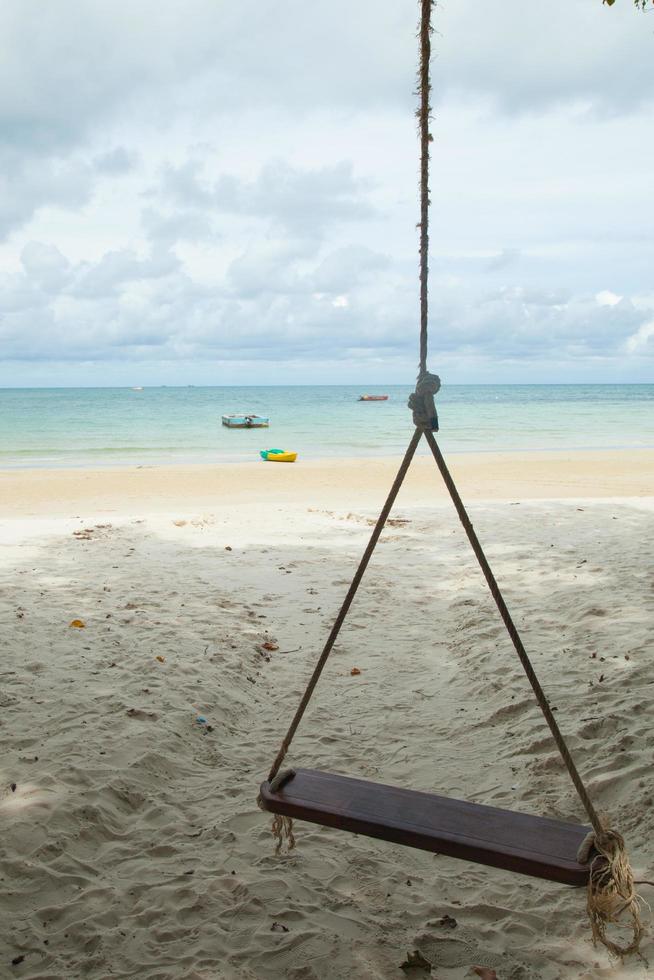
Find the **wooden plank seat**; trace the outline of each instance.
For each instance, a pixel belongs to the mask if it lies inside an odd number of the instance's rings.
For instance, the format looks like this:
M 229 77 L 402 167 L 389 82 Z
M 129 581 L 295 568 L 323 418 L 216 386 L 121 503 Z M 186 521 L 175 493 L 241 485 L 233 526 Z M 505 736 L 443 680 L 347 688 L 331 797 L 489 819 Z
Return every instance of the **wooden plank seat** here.
M 511 871 L 575 886 L 585 885 L 588 880 L 588 866 L 576 861 L 577 850 L 590 829 L 585 826 L 447 798 L 310 769 L 298 769 L 274 792 L 266 781 L 260 787 L 260 804 L 268 811 L 319 824 Z

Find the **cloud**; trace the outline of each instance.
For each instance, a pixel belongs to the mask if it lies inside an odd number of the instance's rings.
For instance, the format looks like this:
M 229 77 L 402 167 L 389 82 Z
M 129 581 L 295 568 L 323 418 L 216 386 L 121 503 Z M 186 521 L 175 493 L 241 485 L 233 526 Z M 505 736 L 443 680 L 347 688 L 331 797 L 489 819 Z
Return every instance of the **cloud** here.
M 163 245 L 171 246 L 179 242 L 199 242 L 219 239 L 220 234 L 215 228 L 215 218 L 211 213 L 186 209 L 168 209 L 165 213 L 149 207 L 141 212 L 141 221 L 146 234 L 150 241 Z
M 313 239 L 286 239 L 282 241 L 272 238 L 264 238 L 251 244 L 245 252 L 232 262 L 227 271 L 227 282 L 236 296 L 249 297 L 264 294 L 295 293 L 318 294 L 334 299 L 368 282 L 391 265 L 389 257 L 364 247 L 351 246 L 323 253 Z M 306 267 L 311 261 L 318 262 L 307 271 Z
M 75 159 L 43 158 L 22 155 L 14 148 L 0 148 L 0 242 L 14 230 L 27 222 L 44 205 L 75 209 L 79 208 L 89 201 L 92 189 L 92 172 L 86 163 Z
M 252 242 L 242 254 L 232 261 L 227 270 L 227 282 L 234 295 L 247 299 L 257 296 L 293 293 L 299 288 L 300 278 L 296 264 L 316 251 L 309 249 L 304 241 L 289 239 L 283 241 L 267 238 L 262 238 Z
M 74 280 L 68 290 L 70 294 L 82 297 L 97 298 L 117 293 L 128 283 L 162 278 L 176 271 L 180 266 L 180 261 L 173 253 L 165 249 L 154 251 L 147 257 L 141 259 L 132 250 L 124 249 L 106 253 L 98 263 L 83 263 L 75 272 Z
M 621 301 L 623 297 L 614 293 L 609 290 L 602 290 L 596 294 L 596 301 L 601 306 L 614 306 Z
M 628 338 L 625 346 L 628 353 L 632 355 L 637 354 L 644 354 L 648 353 L 654 355 L 654 318 L 641 325 L 637 331 Z
M 48 294 L 55 293 L 61 289 L 69 279 L 71 264 L 55 245 L 38 242 L 30 241 L 24 247 L 21 253 L 21 262 L 27 278 L 33 284 Z
M 576 102 L 602 113 L 630 112 L 649 101 L 652 43 L 652 16 L 637 13 L 630 3 L 617 4 L 611 9 L 587 0 L 553 0 L 547 3 L 525 3 L 521 0 L 506 0 L 499 4 L 448 3 L 437 6 L 435 18 L 438 34 L 434 44 L 438 57 L 435 67 L 435 93 L 439 102 L 446 93 L 493 102 L 500 111 L 511 113 L 530 113 Z
M 176 166 L 168 164 L 163 168 L 162 181 L 160 192 L 161 197 L 182 208 L 198 208 L 207 209 L 211 208 L 214 202 L 214 192 L 212 187 L 205 182 L 202 175 L 202 164 L 200 160 L 188 159 L 183 164 Z M 235 177 L 230 179 L 235 182 Z
M 505 249 L 488 260 L 486 266 L 487 272 L 494 272 L 502 270 L 516 263 L 519 259 L 521 254 L 519 249 L 511 248 Z
M 203 114 L 228 114 L 252 103 L 310 108 L 319 105 L 383 105 L 403 100 L 410 88 L 397 79 L 412 71 L 414 10 L 400 15 L 391 0 L 378 4 L 374 18 L 344 0 L 309 5 L 294 3 L 280 9 L 244 0 L 238 5 L 215 4 L 214 0 L 189 0 L 183 7 L 144 0 L 133 6 L 117 6 L 105 0 L 90 0 L 78 9 L 65 0 L 51 0 L 45 5 L 29 0 L 0 6 L 0 31 L 6 46 L 0 69 L 0 128 L 5 139 L 28 155 L 60 155 L 79 147 L 95 129 L 105 129 L 137 111 L 165 124 L 185 105 L 202 106 Z
M 362 248 L 315 250 L 310 261 L 300 240 L 286 244 L 259 242 L 232 264 L 224 284 L 209 286 L 190 277 L 178 257 L 166 249 L 141 256 L 130 250 L 109 251 L 96 262 L 71 263 L 56 247 L 33 241 L 23 249 L 21 272 L 5 277 L 0 331 L 5 358 L 23 361 L 51 359 L 125 361 L 183 359 L 263 362 L 274 354 L 291 362 L 304 358 L 345 362 L 360 355 L 413 358 L 416 344 L 417 308 L 413 271 L 400 272 L 386 255 Z M 598 302 L 597 295 L 517 285 L 485 289 L 483 267 L 475 282 L 452 279 L 435 283 L 438 300 L 432 303 L 432 357 L 435 362 L 463 353 L 473 361 L 518 361 L 539 358 L 544 362 L 582 363 L 586 359 L 652 355 L 652 305 L 642 296 L 636 303 L 625 297 L 611 303 Z
M 339 0 L 273 5 L 190 0 L 183 6 L 144 0 L 127 7 L 94 0 L 75 6 L 64 0 L 0 5 L 0 24 L 8 56 L 0 63 L 0 329 L 6 361 L 184 362 L 202 365 L 212 360 L 263 365 L 273 356 L 279 364 L 389 364 L 389 371 L 413 369 L 417 331 L 416 150 L 413 107 L 416 5 L 380 0 L 371 19 L 368 6 Z M 627 1 L 609 8 L 587 0 L 553 0 L 546 4 L 463 2 L 436 5 L 431 314 L 435 360 L 527 364 L 534 377 L 545 363 L 579 366 L 598 358 L 641 377 L 652 355 L 651 324 L 654 302 L 643 292 L 651 280 L 652 110 L 648 102 L 651 31 Z
M 119 146 L 96 156 L 93 161 L 95 169 L 98 173 L 114 176 L 126 174 L 130 172 L 136 164 L 136 155 L 128 151 L 125 147 Z
M 388 255 L 362 246 L 351 245 L 332 251 L 325 256 L 310 277 L 312 288 L 316 291 L 332 294 L 347 292 L 361 284 L 381 277 L 382 272 L 391 268 L 392 262 Z
M 453 351 L 464 349 L 478 355 L 519 360 L 537 357 L 577 361 L 600 355 L 607 358 L 620 356 L 628 346 L 629 339 L 647 318 L 647 313 L 625 298 L 613 305 L 598 304 L 594 296 L 559 293 L 511 287 L 480 294 L 462 303 L 460 297 L 453 297 L 445 308 L 448 327 L 438 334 L 438 348 Z
M 354 176 L 352 164 L 347 161 L 315 169 L 299 169 L 282 160 L 270 161 L 253 181 L 246 181 L 232 174 L 222 174 L 215 182 L 203 177 L 201 161 L 189 160 L 179 166 L 167 165 L 164 170 L 160 196 L 182 208 L 209 211 L 213 214 L 234 214 L 270 220 L 292 235 L 315 236 L 322 234 L 327 227 L 338 222 L 351 222 L 373 217 L 374 209 L 365 199 L 368 184 Z

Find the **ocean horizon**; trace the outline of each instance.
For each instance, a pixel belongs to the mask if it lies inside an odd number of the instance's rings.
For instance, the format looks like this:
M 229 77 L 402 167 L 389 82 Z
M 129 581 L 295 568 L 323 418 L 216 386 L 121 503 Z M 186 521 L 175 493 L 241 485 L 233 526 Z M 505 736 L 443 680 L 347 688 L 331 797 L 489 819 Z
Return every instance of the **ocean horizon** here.
M 412 385 L 366 385 L 188 386 L 173 387 L 0 388 L 0 468 L 49 468 L 259 461 L 259 450 L 273 447 L 298 452 L 299 458 L 395 456 L 404 450 L 413 427 L 407 403 Z M 445 385 L 437 397 L 440 425 L 439 440 L 444 452 L 538 451 L 654 448 L 654 384 L 568 384 L 480 385 Z M 223 414 L 248 412 L 270 417 L 269 429 L 228 429 L 220 423 Z M 363 393 L 389 394 L 389 401 L 365 403 L 357 400 Z

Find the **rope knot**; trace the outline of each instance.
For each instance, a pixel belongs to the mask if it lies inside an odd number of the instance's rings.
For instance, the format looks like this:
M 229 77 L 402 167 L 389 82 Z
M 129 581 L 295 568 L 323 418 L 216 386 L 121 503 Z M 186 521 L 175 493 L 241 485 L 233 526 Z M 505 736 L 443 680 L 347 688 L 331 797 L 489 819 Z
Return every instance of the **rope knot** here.
M 408 406 L 412 410 L 414 425 L 424 430 L 435 431 L 439 429 L 437 412 L 435 406 L 434 397 L 440 389 L 441 385 L 440 378 L 436 375 L 425 371 L 419 375 L 414 393 L 410 395 Z
M 600 941 L 609 952 L 620 958 L 638 951 L 644 931 L 640 915 L 639 899 L 636 892 L 634 879 L 622 834 L 609 828 L 602 828 L 599 833 L 591 832 L 580 847 L 579 860 L 590 864 L 587 902 L 587 906 L 594 942 Z M 612 924 L 626 924 L 625 917 L 632 932 L 631 940 L 621 944 L 614 941 L 607 936 L 607 927 Z

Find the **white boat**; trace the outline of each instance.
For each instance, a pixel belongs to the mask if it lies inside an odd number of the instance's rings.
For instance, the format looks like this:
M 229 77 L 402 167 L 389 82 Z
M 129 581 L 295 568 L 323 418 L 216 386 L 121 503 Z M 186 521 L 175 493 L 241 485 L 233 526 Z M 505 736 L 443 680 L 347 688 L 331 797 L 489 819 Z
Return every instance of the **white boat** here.
M 269 418 L 265 417 L 261 417 L 253 414 L 243 414 L 241 415 L 231 414 L 222 416 L 222 424 L 231 428 L 260 428 L 269 426 Z

